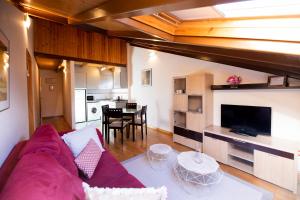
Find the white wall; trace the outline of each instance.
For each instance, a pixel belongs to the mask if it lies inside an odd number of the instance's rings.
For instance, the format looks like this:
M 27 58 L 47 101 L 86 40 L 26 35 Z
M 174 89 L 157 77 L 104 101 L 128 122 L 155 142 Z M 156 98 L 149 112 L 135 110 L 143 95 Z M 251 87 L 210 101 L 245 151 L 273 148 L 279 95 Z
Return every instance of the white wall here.
M 64 99 L 63 97 L 64 103 L 64 117 L 70 126 L 70 127 L 74 128 L 75 126 L 75 118 L 74 113 L 75 115 L 74 96 L 74 74 L 75 76 L 74 69 L 74 61 L 67 61 L 66 63 L 65 61 L 65 66 L 63 84 L 63 91 Z
M 23 13 L 4 0 L 0 0 L 0 29 L 8 38 L 10 42 L 10 108 L 4 111 L 0 112 L 1 131 L 0 132 L 0 166 L 16 143 L 23 139 L 27 139 L 29 135 L 28 118 L 27 86 L 26 67 L 26 47 L 32 55 L 32 48 L 33 44 L 32 37 L 32 27 L 28 30 L 24 28 L 23 23 L 24 17 Z
M 243 78 L 243 83 L 259 83 L 266 82 L 268 74 L 258 72 L 219 64 L 170 54 L 161 52 L 156 52 L 156 57 L 149 58 L 149 50 L 136 47 L 132 47 L 129 69 L 132 73 L 129 79 L 131 98 L 139 103 L 148 105 L 148 120 L 150 126 L 155 127 L 169 131 L 172 131 L 172 103 L 173 87 L 172 78 L 175 76 L 180 76 L 199 71 L 211 72 L 214 76 L 214 84 L 225 84 L 228 76 L 235 74 L 239 75 Z M 249 105 L 264 106 L 268 106 L 272 107 L 272 135 L 283 138 L 287 138 L 295 140 L 300 140 L 300 90 L 244 90 L 232 91 L 229 90 L 225 91 L 214 91 L 214 103 L 213 111 L 215 125 L 220 125 L 220 104 L 232 104 Z M 141 71 L 147 68 L 152 68 L 152 87 L 143 87 L 141 84 Z

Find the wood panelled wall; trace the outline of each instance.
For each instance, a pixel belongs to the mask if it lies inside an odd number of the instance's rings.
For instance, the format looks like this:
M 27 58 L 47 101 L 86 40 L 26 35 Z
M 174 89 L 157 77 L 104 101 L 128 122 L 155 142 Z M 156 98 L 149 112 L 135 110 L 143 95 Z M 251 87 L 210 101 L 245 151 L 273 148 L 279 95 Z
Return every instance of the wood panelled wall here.
M 127 62 L 127 54 L 126 41 L 121 39 L 108 37 L 107 35 L 97 32 L 88 31 L 74 27 L 75 26 L 60 24 L 45 20 L 34 18 L 34 50 L 37 55 L 45 55 L 55 57 L 60 57 L 66 59 L 71 59 L 79 61 L 91 62 L 107 64 L 111 64 L 121 66 L 126 66 Z

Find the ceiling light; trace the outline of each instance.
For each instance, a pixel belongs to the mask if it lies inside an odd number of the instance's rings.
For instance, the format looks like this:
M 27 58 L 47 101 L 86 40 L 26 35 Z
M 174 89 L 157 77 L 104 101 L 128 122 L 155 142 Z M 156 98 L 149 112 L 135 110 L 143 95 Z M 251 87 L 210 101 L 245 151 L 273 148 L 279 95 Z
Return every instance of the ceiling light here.
M 27 12 L 24 16 L 24 25 L 28 30 L 31 24 L 31 20 Z
M 250 17 L 271 16 L 280 16 L 299 15 L 300 13 L 300 1 L 298 0 L 286 0 L 282 1 L 278 0 L 249 0 L 251 1 L 238 2 L 234 3 L 222 4 L 214 6 L 219 12 L 223 13 L 225 17 Z

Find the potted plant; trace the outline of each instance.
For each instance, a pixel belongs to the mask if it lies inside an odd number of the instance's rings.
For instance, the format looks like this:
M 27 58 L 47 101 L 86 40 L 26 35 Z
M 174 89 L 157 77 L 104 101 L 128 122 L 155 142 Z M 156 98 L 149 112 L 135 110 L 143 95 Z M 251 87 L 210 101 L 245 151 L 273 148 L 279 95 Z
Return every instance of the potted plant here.
M 228 77 L 227 82 L 228 83 L 230 84 L 231 88 L 237 88 L 239 84 L 240 84 L 242 80 L 240 76 L 235 75 L 231 75 L 233 76 Z

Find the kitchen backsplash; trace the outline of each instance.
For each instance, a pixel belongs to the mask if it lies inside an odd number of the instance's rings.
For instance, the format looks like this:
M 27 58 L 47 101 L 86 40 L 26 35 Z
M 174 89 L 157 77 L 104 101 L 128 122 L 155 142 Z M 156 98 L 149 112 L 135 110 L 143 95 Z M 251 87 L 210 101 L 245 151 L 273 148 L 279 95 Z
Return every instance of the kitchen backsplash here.
M 87 95 L 92 95 L 96 98 L 94 99 L 117 99 L 119 95 L 121 99 L 123 99 L 127 100 L 128 98 L 128 89 L 114 89 L 110 90 L 96 89 L 87 89 Z

